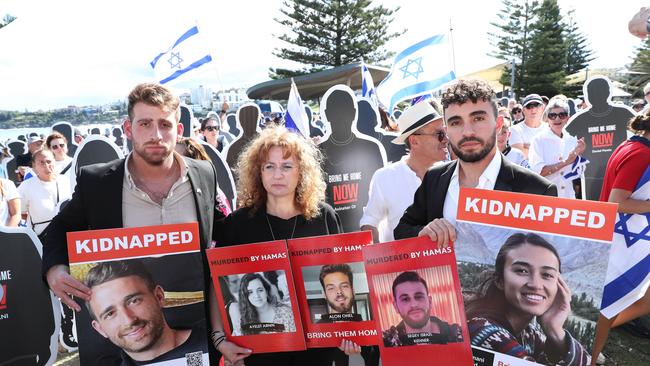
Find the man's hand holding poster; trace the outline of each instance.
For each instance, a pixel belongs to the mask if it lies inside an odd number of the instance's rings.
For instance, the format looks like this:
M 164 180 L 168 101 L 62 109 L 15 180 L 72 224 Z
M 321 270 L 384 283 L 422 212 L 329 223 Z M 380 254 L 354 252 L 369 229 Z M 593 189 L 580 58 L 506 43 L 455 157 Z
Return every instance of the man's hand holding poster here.
M 472 354 L 469 346 L 467 328 L 463 326 L 465 322 L 455 256 L 453 247 L 438 248 L 429 238 L 419 237 L 365 247 L 363 252 L 376 322 L 380 333 L 380 352 L 383 365 L 421 365 L 433 363 L 443 365 L 472 365 Z
M 616 211 L 614 204 L 513 193 L 461 188 L 459 199 L 456 251 L 470 338 L 476 365 L 533 365 L 588 365 L 600 305 Z
M 91 296 L 89 302 L 82 302 L 77 324 L 81 364 L 118 364 L 127 365 L 143 363 L 173 365 L 208 363 L 208 345 L 204 304 L 204 281 L 197 223 L 188 223 L 134 228 L 71 232 L 67 234 L 71 274 L 91 289 Z
M 249 348 L 255 353 L 278 352 L 304 350 L 305 346 L 303 331 L 299 316 L 298 305 L 285 241 L 268 242 L 210 249 L 206 251 L 222 318 L 228 324 L 224 324 L 225 335 L 239 346 Z
M 302 316 L 308 348 L 323 347 L 338 347 L 344 338 L 360 345 L 377 345 L 377 331 L 374 324 L 368 285 L 363 262 L 362 248 L 373 243 L 371 233 L 366 231 L 344 234 L 294 239 L 288 240 L 288 244 Z

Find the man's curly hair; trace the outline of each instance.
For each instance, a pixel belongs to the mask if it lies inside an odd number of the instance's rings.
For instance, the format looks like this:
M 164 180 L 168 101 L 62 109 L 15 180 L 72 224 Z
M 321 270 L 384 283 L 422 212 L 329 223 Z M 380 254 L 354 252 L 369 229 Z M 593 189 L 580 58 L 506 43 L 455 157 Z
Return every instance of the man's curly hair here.
M 460 80 L 456 83 L 452 85 L 443 93 L 441 101 L 445 110 L 452 104 L 463 104 L 469 102 L 476 103 L 480 100 L 492 104 L 494 115 L 496 117 L 498 109 L 497 104 L 495 99 L 496 95 L 494 91 L 486 81 L 478 79 L 470 79 L 466 80 Z
M 310 220 L 320 215 L 319 205 L 325 201 L 326 184 L 324 180 L 321 165 L 323 157 L 319 150 L 310 139 L 305 139 L 295 133 L 290 132 L 283 126 L 275 126 L 264 129 L 247 147 L 239 157 L 236 172 L 238 176 L 238 190 L 239 199 L 238 204 L 242 207 L 251 207 L 253 213 L 266 204 L 267 194 L 261 179 L 261 170 L 271 148 L 277 146 L 282 148 L 285 160 L 293 155 L 297 161 L 300 174 L 295 196 L 296 205 L 306 219 Z

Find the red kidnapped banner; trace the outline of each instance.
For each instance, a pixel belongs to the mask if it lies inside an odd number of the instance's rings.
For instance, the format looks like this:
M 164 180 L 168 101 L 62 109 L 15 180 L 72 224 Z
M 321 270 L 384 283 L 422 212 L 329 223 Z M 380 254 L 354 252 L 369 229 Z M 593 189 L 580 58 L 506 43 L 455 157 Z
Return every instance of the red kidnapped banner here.
M 437 364 L 442 365 L 474 365 L 470 348 L 462 297 L 453 247 L 440 248 L 428 238 L 419 237 L 364 247 L 363 254 L 377 328 L 381 359 L 384 366 Z
M 293 280 L 285 241 L 270 242 L 210 249 L 206 251 L 222 318 L 227 323 L 224 327 L 227 337 L 240 346 L 252 349 L 253 353 L 282 352 L 306 349 Z
M 195 252 L 200 250 L 200 239 L 198 233 L 198 226 L 197 222 L 130 228 L 109 229 L 74 232 L 67 233 L 69 261 L 71 264 L 76 263 L 99 262 L 127 258 L 132 258 Z
M 300 300 L 301 315 L 305 330 L 305 336 L 308 348 L 327 347 L 338 347 L 343 339 L 348 339 L 360 345 L 377 345 L 377 334 L 363 261 L 362 248 L 373 243 L 370 231 L 287 240 L 296 284 L 297 295 Z

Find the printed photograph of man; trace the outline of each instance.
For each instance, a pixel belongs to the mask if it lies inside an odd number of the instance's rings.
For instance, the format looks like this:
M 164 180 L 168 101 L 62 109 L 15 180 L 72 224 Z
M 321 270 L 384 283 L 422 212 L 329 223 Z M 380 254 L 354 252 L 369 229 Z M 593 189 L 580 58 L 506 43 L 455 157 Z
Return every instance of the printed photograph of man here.
M 383 331 L 383 338 L 385 347 L 390 347 L 423 344 L 444 344 L 463 341 L 461 327 L 457 324 L 450 324 L 431 314 L 433 301 L 427 283 L 417 272 L 407 271 L 398 275 L 392 283 L 393 305 L 394 309 L 403 321 L 389 329 Z
M 323 314 L 317 323 L 328 323 L 342 321 L 363 321 L 361 315 L 356 313 L 353 308 L 355 303 L 354 281 L 351 267 L 347 264 L 330 264 L 322 266 L 320 271 L 319 280 L 325 295 L 328 306 L 328 314 Z
M 169 326 L 163 313 L 165 297 L 163 288 L 156 284 L 147 268 L 140 260 L 125 260 L 100 263 L 90 269 L 84 284 L 91 289 L 91 295 L 86 305 L 92 319 L 92 327 L 100 334 L 122 350 L 120 354 L 121 362 L 117 359 L 115 365 L 138 365 L 144 362 L 148 364 L 176 359 L 201 358 L 204 353 L 207 359 L 207 341 L 205 337 L 206 332 L 202 323 L 191 329 L 174 329 Z

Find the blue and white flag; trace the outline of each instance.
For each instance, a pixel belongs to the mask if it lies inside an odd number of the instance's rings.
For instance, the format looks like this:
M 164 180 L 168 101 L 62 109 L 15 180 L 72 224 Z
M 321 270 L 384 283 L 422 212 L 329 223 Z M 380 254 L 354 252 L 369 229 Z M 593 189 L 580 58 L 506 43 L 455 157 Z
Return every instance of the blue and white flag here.
M 372 77 L 370 72 L 365 63 L 361 63 L 362 73 L 362 94 L 361 96 L 366 98 L 372 102 L 374 108 L 378 108 L 378 103 L 376 91 Z
M 211 61 L 212 58 L 207 48 L 207 44 L 199 36 L 198 26 L 194 26 L 188 30 L 179 38 L 175 42 L 171 47 L 154 58 L 150 63 L 160 84 L 164 84 L 173 80 Z
M 411 107 L 412 106 L 420 102 L 429 100 L 433 98 L 433 95 L 430 93 L 422 95 L 416 97 L 412 99 L 411 103 Z
M 448 55 L 447 37 L 443 35 L 437 35 L 408 47 L 396 56 L 389 74 L 380 84 L 377 88 L 378 100 L 391 111 L 397 103 L 403 100 L 429 93 L 456 79 L 455 73 L 450 66 Z
M 590 161 L 584 157 L 579 155 L 574 161 L 571 165 L 570 171 L 563 176 L 564 179 L 571 181 L 581 176 L 582 172 L 586 169 L 586 166 Z
M 285 119 L 285 127 L 291 130 L 300 132 L 304 137 L 308 138 L 310 134 L 308 117 L 303 103 L 300 96 L 296 85 L 292 77 L 291 82 L 291 87 L 287 104 L 287 110 L 284 117 Z
M 650 286 L 650 212 L 642 214 L 628 214 L 618 213 L 618 219 L 615 225 L 613 245 L 611 249 L 601 307 L 601 313 L 609 319 L 618 314 L 643 297 Z M 638 200 L 650 200 L 650 167 L 648 167 L 630 198 Z

